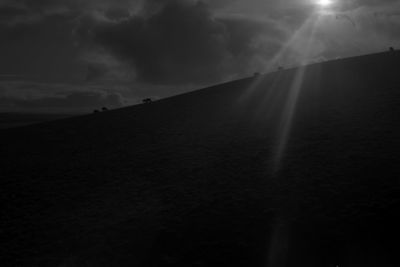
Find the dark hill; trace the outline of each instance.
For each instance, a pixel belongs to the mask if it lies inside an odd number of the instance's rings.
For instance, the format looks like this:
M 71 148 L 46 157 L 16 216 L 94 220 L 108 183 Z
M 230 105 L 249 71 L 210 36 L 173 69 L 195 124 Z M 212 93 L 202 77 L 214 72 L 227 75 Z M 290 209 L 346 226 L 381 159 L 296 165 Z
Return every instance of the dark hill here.
M 7 262 L 11 266 L 318 266 L 400 266 L 398 252 L 399 224 L 400 102 L 400 52 L 392 52 L 327 62 L 236 81 L 155 102 L 112 111 L 0 131 L 0 188 L 2 208 L 1 231 L 2 266 Z
M 71 117 L 74 115 L 68 114 L 40 114 L 34 113 L 35 114 L 27 113 L 0 113 L 0 129 L 3 129 L 24 126 L 42 122 L 57 120 L 65 118 Z

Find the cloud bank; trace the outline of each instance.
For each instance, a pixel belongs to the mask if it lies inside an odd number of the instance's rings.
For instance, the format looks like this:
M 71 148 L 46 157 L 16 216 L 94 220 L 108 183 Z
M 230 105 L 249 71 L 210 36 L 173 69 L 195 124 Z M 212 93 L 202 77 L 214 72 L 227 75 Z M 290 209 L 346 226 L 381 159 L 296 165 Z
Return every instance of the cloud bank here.
M 153 83 L 170 84 L 193 83 L 197 84 L 210 83 L 230 77 L 250 73 L 257 68 L 257 61 L 261 58 L 268 60 L 279 48 L 278 38 L 284 34 L 272 24 L 268 24 L 244 17 L 213 17 L 207 5 L 201 2 L 170 1 L 159 9 L 159 11 L 147 17 L 141 16 L 135 16 L 120 20 L 98 22 L 90 31 L 93 44 L 101 47 L 119 60 L 131 66 L 138 80 Z
M 45 106 L 50 100 L 61 106 L 65 105 L 52 97 L 58 83 L 69 84 L 79 84 L 82 92 L 91 92 L 90 87 L 95 86 L 103 88 L 112 84 L 113 92 L 125 98 L 132 98 L 146 96 L 155 96 L 162 97 L 171 95 L 185 88 L 192 89 L 265 71 L 278 67 L 271 64 L 271 59 L 285 46 L 284 57 L 275 64 L 290 66 L 305 60 L 311 62 L 316 60 L 350 56 L 386 50 L 388 46 L 400 46 L 400 11 L 400 3 L 395 0 L 338 0 L 328 13 L 320 14 L 312 0 L 100 0 L 0 0 L 0 34 L 4 40 L 0 45 L 0 85 L 13 77 L 21 82 L 34 82 L 47 83 L 45 95 L 33 95 L 37 97 L 51 97 L 35 103 Z M 315 28 L 309 56 L 303 53 L 309 37 L 310 30 L 303 27 L 309 24 Z M 298 39 L 288 43 L 297 33 Z

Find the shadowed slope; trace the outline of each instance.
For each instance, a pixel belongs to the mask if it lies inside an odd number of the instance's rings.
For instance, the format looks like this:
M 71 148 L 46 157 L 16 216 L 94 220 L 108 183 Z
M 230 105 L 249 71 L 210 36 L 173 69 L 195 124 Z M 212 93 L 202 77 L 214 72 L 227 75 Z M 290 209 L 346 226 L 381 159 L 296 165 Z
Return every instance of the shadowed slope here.
M 5 219 L 2 227 L 4 255 L 8 255 L 8 261 L 20 266 L 264 266 L 359 266 L 394 266 L 399 262 L 392 241 L 398 239 L 396 211 L 399 207 L 399 154 L 400 78 L 397 72 L 400 65 L 400 54 L 396 52 L 373 55 L 318 64 L 228 83 L 144 105 L 21 128 L 0 131 L 1 178 L 0 187 Z
M 62 114 L 38 114 L 18 113 L 0 113 L 0 129 L 4 129 L 9 128 L 24 126 L 47 121 L 57 120 L 65 118 L 71 117 L 74 115 Z

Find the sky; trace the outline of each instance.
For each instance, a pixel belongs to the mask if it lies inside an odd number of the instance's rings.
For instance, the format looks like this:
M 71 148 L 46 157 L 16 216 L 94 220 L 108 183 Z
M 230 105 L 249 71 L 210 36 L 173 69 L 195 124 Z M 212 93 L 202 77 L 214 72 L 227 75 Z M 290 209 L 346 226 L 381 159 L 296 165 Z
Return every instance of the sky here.
M 0 0 L 0 112 L 37 112 L 66 113 L 87 112 L 95 108 L 107 107 L 114 108 L 140 103 L 141 99 L 149 97 L 158 99 L 219 83 L 249 76 L 256 72 L 270 72 L 281 66 L 286 67 L 384 51 L 391 47 L 400 47 L 400 0 L 201 0 Z

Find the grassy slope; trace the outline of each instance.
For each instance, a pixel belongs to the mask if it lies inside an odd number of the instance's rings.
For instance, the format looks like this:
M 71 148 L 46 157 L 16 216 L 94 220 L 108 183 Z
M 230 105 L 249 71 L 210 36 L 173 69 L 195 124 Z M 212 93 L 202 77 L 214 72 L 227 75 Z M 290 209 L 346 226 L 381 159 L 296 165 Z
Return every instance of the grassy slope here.
M 42 114 L 20 113 L 0 113 L 0 129 L 4 129 L 9 128 L 24 126 L 37 123 L 56 120 L 71 117 L 74 115 L 62 114 Z
M 1 179 L 2 201 L 5 205 L 2 232 L 8 237 L 2 247 L 10 263 L 18 259 L 20 265 L 35 266 L 125 266 L 263 266 L 266 262 L 270 266 L 302 266 L 328 266 L 333 263 L 348 266 L 395 266 L 398 261 L 393 243 L 399 236 L 396 215 L 399 205 L 399 154 L 400 78 L 396 72 L 400 64 L 400 54 L 396 52 L 373 55 L 324 63 L 306 67 L 288 146 L 279 172 L 273 173 L 273 157 L 279 134 L 280 119 L 290 92 L 291 84 L 300 71 L 295 69 L 229 83 L 144 105 L 21 128 L 0 131 Z

